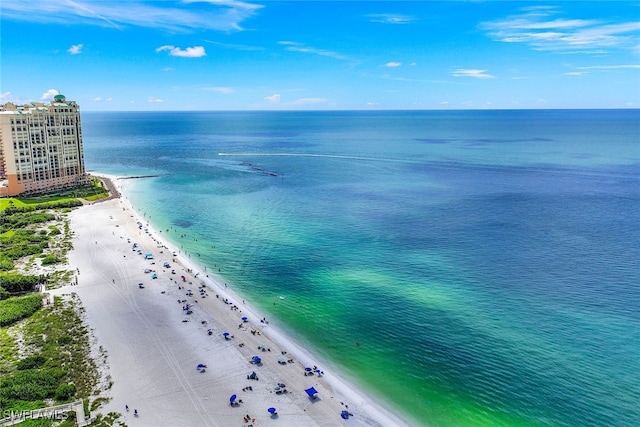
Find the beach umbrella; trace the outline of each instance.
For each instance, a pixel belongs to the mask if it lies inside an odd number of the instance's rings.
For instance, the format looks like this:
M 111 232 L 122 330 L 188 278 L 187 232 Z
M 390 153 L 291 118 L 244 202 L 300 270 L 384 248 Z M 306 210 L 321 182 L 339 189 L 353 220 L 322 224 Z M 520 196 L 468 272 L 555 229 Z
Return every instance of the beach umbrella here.
M 238 395 L 235 394 L 231 395 L 229 400 L 230 400 L 231 403 L 235 402 L 235 401 L 237 397 L 237 396 Z
M 308 396 L 313 398 L 314 396 L 315 398 L 318 393 L 317 390 L 313 387 L 309 387 L 311 388 L 305 389 L 305 391 L 308 395 Z
M 228 332 L 224 332 L 222 335 L 226 338 L 230 335 Z
M 313 370 L 312 369 L 308 367 L 305 367 L 305 371 L 309 372 Z
M 246 317 L 242 317 L 241 320 L 245 322 L 249 321 L 248 320 L 248 318 Z
M 267 409 L 268 412 L 273 415 L 274 414 L 276 413 L 276 408 L 272 407 L 271 407 Z
M 275 386 L 274 389 L 274 391 L 280 391 L 281 389 L 281 387 L 279 386 Z
M 281 356 L 278 356 L 277 361 L 278 359 L 278 362 L 282 363 L 286 363 L 286 359 L 283 355 L 279 355 Z
M 278 386 L 282 388 L 286 387 L 286 384 L 282 383 L 278 383 Z
M 207 367 L 203 364 L 201 363 L 197 365 L 197 369 L 201 369 L 205 367 Z
M 253 356 L 252 361 L 255 363 L 261 363 L 261 358 L 258 356 Z

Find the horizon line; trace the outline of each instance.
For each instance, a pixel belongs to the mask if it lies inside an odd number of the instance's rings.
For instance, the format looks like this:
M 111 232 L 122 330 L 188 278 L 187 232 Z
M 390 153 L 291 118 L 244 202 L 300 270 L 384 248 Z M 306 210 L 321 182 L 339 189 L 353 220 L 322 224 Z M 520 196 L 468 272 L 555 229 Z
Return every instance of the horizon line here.
M 155 113 L 170 112 L 174 113 L 179 112 L 223 112 L 256 113 L 301 112 L 311 112 L 315 113 L 322 112 L 453 112 L 476 111 L 578 111 L 623 110 L 640 110 L 640 107 L 575 107 L 571 108 L 480 108 L 458 109 L 329 109 L 318 109 L 314 110 L 310 109 L 301 110 L 289 109 L 276 110 L 256 109 L 222 109 L 166 110 L 82 110 L 82 112 L 129 112 L 134 113 L 138 112 Z

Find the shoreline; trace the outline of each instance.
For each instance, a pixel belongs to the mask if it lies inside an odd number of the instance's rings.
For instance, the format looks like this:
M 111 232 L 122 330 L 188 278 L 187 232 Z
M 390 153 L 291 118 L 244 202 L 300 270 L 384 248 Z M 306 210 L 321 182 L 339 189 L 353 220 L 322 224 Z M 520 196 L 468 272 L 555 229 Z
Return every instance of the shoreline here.
M 191 425 L 243 425 L 242 415 L 232 416 L 244 412 L 228 404 L 229 392 L 256 403 L 251 410 L 256 419 L 254 426 L 273 421 L 283 425 L 405 426 L 409 424 L 335 373 L 329 365 L 327 369 L 315 358 L 243 300 L 216 275 L 203 273 L 204 268 L 193 261 L 151 226 L 135 209 L 127 198 L 127 185 L 113 176 L 95 174 L 122 197 L 86 205 L 72 213 L 72 230 L 78 230 L 69 264 L 75 268 L 92 268 L 87 261 L 100 271 L 97 277 L 78 274 L 79 284 L 76 290 L 87 310 L 88 320 L 98 339 L 109 353 L 110 374 L 113 379 L 112 400 L 101 409 L 123 413 L 127 392 L 121 388 L 145 389 L 144 384 L 149 378 L 124 375 L 126 362 L 143 365 L 124 355 L 139 356 L 140 352 L 127 339 L 143 339 L 156 334 L 162 335 L 146 345 L 162 354 L 163 363 L 151 362 L 153 366 L 169 365 L 179 384 L 164 384 L 166 399 L 179 400 L 198 411 L 214 412 L 215 418 L 192 415 L 186 416 Z M 200 381 L 218 375 L 228 378 L 221 390 L 211 390 L 200 398 L 190 381 Z M 139 320 L 140 328 L 126 329 L 128 321 L 111 331 L 115 325 L 109 305 L 118 302 L 129 308 L 121 314 L 130 320 Z M 269 384 L 286 383 L 288 393 L 275 395 L 271 386 L 263 390 L 266 383 L 244 379 L 251 370 L 266 379 L 273 379 Z M 207 373 L 197 374 L 195 366 L 197 354 L 213 353 L 221 366 L 214 368 L 209 361 Z M 133 425 L 143 420 L 142 414 L 174 405 L 146 402 L 139 418 L 123 417 Z M 147 261 L 130 248 L 127 239 L 140 245 L 146 253 L 153 253 L 155 261 Z M 191 304 L 192 313 L 186 320 L 175 299 Z M 195 296 L 184 298 L 180 280 L 181 275 Z M 310 385 L 319 391 L 319 399 L 311 399 L 303 392 Z M 304 368 L 319 366 L 324 375 L 304 375 Z M 168 419 L 176 420 L 174 410 L 155 421 L 158 426 Z M 152 266 L 159 278 L 150 280 L 143 270 Z M 113 262 L 105 264 L 97 259 L 98 252 L 108 252 L 107 259 Z M 257 366 L 248 362 L 254 354 L 266 360 Z M 276 405 L 278 416 L 267 416 L 267 405 Z M 92 231 L 98 221 L 96 215 L 104 217 L 105 227 Z M 168 338 L 181 343 L 176 354 L 175 344 L 165 344 L 165 331 Z M 260 382 L 260 392 L 246 393 L 244 389 L 253 384 L 254 389 Z M 227 402 L 223 408 L 211 408 L 212 400 Z M 219 335 L 223 329 L 236 337 L 226 340 Z M 182 368 L 182 360 L 192 359 L 186 373 Z M 110 285 L 105 272 L 116 269 Z M 294 362 L 282 364 L 276 361 L 278 355 Z M 144 281 L 145 289 L 133 289 L 138 280 Z M 160 267 L 166 260 L 176 274 Z M 198 298 L 198 287 L 205 289 L 206 297 Z M 340 417 L 344 410 L 354 415 L 345 420 Z M 140 299 L 140 295 L 158 291 L 150 298 Z M 206 329 L 214 329 L 214 335 L 207 335 Z M 142 222 L 145 233 L 136 224 Z M 257 350 L 263 344 L 268 351 Z M 89 240 L 82 234 L 92 234 Z M 124 335 L 112 338 L 112 333 Z M 239 320 L 246 315 L 247 322 Z M 158 323 L 164 328 L 157 331 Z

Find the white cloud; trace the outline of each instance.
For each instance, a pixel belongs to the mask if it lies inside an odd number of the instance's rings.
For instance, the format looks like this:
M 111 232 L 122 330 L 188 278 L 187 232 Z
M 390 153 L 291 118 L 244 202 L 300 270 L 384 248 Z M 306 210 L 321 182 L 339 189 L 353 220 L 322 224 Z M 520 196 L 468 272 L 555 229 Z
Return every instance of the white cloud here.
M 223 94 L 229 94 L 234 92 L 234 89 L 229 87 L 208 87 L 204 90 L 211 91 Z
M 627 64 L 623 65 L 613 65 L 591 66 L 587 66 L 577 67 L 578 69 L 585 70 L 597 69 L 604 70 L 625 69 L 640 69 L 640 64 Z
M 557 13 L 553 7 L 528 9 L 526 13 L 509 17 L 503 20 L 481 23 L 480 28 L 487 31 L 490 36 L 496 40 L 509 43 L 524 43 L 536 50 L 543 50 L 567 53 L 582 53 L 601 54 L 612 48 L 625 48 L 632 49 L 638 45 L 637 33 L 640 29 L 640 21 L 612 23 L 604 22 L 600 20 L 562 19 L 555 17 Z
M 80 54 L 83 47 L 83 44 L 76 44 L 78 45 L 73 45 L 66 51 L 73 55 Z
M 147 100 L 148 103 L 152 103 L 156 104 L 159 103 L 163 103 L 164 101 L 163 99 L 152 97 L 148 97 Z
M 9 101 L 12 97 L 12 93 L 10 92 L 4 92 L 0 93 L 0 102 L 4 103 Z
M 457 69 L 452 72 L 453 77 L 470 77 L 474 78 L 483 79 L 494 78 L 494 76 L 486 73 L 487 70 L 473 69 Z
M 171 56 L 185 57 L 189 57 L 194 58 L 206 56 L 205 48 L 201 46 L 188 47 L 184 49 L 170 45 L 165 45 L 158 48 L 157 47 L 155 52 L 168 51 Z
M 415 21 L 415 18 L 410 16 L 405 15 L 391 14 L 370 14 L 366 15 L 369 19 L 370 22 L 378 23 L 391 24 L 407 24 Z
M 289 51 L 304 53 L 308 53 L 343 60 L 350 60 L 345 56 L 335 52 L 306 46 L 301 43 L 290 41 L 279 41 L 278 44 L 285 46 L 285 49 Z
M 49 89 L 47 92 L 43 93 L 40 99 L 42 101 L 47 101 L 52 100 L 54 96 L 58 95 L 60 93 L 55 89 Z
M 388 62 L 384 66 L 392 68 L 399 67 L 403 64 L 400 62 Z
M 264 6 L 241 1 L 223 0 L 185 0 L 178 2 L 154 2 L 128 1 L 125 8 L 121 2 L 111 2 L 84 0 L 62 1 L 13 0 L 9 2 L 2 2 L 2 20 L 58 23 L 66 25 L 76 24 L 81 25 L 94 25 L 119 29 L 125 26 L 135 26 L 147 28 L 158 28 L 170 31 L 190 32 L 196 29 L 206 29 L 222 31 L 243 31 L 241 23 L 254 15 Z M 191 3 L 208 3 L 203 7 L 194 8 Z
M 281 99 L 281 95 L 279 94 L 273 94 L 273 95 L 265 97 L 264 99 L 269 102 L 272 103 L 279 103 Z
M 580 66 L 574 67 L 573 66 L 574 70 L 563 73 L 568 76 L 580 76 L 587 75 L 591 73 L 591 71 L 605 71 L 603 72 L 614 70 L 624 70 L 629 69 L 636 70 L 640 69 L 640 64 L 620 64 L 618 65 L 604 65 L 584 66 Z

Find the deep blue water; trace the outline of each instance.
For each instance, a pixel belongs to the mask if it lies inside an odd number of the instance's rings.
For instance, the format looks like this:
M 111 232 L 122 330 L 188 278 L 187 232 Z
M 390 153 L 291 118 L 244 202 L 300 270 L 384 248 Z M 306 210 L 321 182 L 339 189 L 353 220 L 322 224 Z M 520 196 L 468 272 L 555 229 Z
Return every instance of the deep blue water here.
M 453 426 L 531 425 L 562 426 L 640 426 L 640 110 L 541 110 L 529 111 L 278 112 L 238 112 L 82 113 L 86 168 L 115 175 L 161 175 L 157 178 L 137 180 L 131 198 L 135 206 L 206 267 L 220 266 L 225 281 L 345 375 L 418 425 Z

